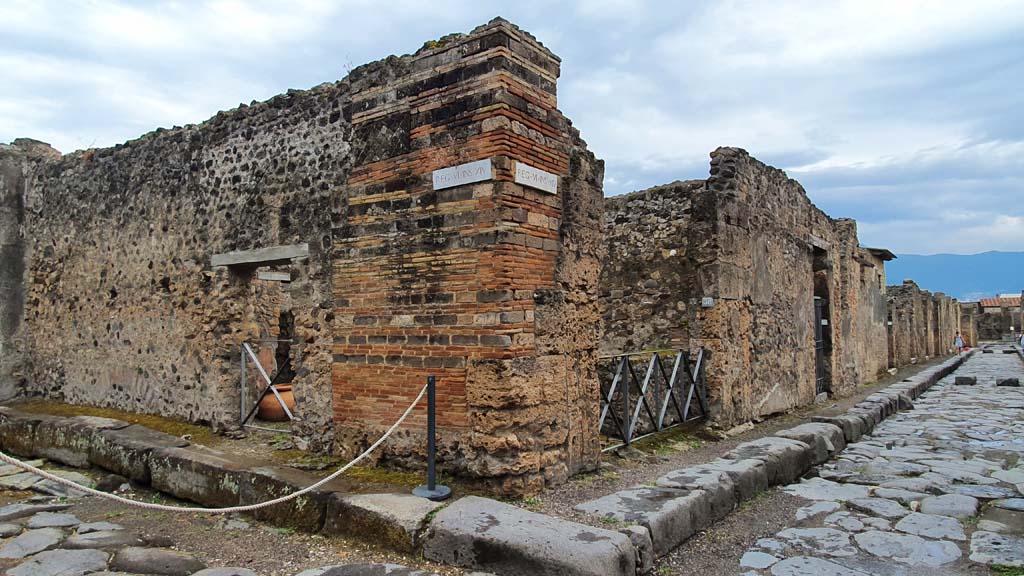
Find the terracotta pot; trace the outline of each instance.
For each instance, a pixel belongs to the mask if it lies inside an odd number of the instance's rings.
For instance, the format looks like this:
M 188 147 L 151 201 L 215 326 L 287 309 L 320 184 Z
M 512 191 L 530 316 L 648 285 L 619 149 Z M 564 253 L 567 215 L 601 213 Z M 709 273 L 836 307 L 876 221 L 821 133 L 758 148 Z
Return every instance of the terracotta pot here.
M 288 421 L 288 417 L 275 396 L 271 391 L 260 401 L 257 416 L 259 419 L 270 422 Z M 278 392 L 290 411 L 294 412 L 295 403 L 291 385 L 275 385 L 274 389 Z

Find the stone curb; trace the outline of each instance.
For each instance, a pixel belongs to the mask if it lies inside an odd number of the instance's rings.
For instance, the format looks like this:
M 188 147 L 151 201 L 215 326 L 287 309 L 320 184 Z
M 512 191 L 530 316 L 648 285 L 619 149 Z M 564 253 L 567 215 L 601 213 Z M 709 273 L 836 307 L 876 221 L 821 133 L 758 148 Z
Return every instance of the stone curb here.
M 95 466 L 181 499 L 209 507 L 225 507 L 257 503 L 295 492 L 321 479 L 309 473 L 197 445 L 164 433 L 114 419 L 77 416 L 68 418 L 19 412 L 13 407 L 0 406 L 0 449 L 23 458 L 41 457 L 74 467 Z M 328 484 L 291 502 L 258 510 L 250 515 L 256 519 L 309 532 L 345 535 L 369 540 L 404 552 L 418 551 L 427 520 L 438 505 L 409 494 L 368 494 L 355 496 L 335 490 Z
M 630 530 L 641 528 L 648 532 L 655 556 L 663 556 L 701 530 L 722 519 L 740 504 L 770 487 L 790 484 L 815 467 L 833 458 L 849 444 L 858 440 L 887 418 L 902 410 L 913 409 L 913 400 L 961 365 L 973 352 L 949 360 L 872 394 L 841 415 L 813 417 L 811 421 L 738 446 L 713 462 L 670 472 L 657 480 L 657 487 L 637 486 L 577 505 L 574 510 L 602 518 L 606 521 L 634 523 Z M 651 565 L 642 563 L 637 566 L 642 570 Z

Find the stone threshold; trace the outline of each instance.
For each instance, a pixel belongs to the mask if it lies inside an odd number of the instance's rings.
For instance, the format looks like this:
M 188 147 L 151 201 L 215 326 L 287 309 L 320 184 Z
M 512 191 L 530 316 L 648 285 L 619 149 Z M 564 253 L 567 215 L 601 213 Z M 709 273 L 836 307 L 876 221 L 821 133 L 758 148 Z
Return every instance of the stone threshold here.
M 183 439 L 139 425 L 114 419 L 90 416 L 63 417 L 22 412 L 9 406 L 0 406 L 0 448 L 9 454 L 24 458 L 43 458 L 75 468 L 97 467 L 178 498 L 208 507 L 228 507 L 259 503 L 298 491 L 319 481 L 321 477 L 299 470 L 190 443 Z M 334 481 L 292 501 L 258 510 L 248 515 L 258 520 L 303 531 L 358 538 L 402 552 L 415 553 L 421 546 L 420 539 L 431 515 L 444 505 L 408 494 L 351 494 L 332 485 Z

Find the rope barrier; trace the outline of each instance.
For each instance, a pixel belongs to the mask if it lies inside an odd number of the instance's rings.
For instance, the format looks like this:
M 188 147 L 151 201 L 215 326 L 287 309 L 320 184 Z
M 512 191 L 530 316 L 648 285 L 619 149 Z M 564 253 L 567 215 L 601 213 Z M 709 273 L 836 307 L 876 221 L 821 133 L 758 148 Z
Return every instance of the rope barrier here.
M 425 385 L 414 400 L 400 417 L 387 431 L 384 435 L 357 457 L 330 475 L 311 485 L 294 493 L 258 504 L 220 508 L 201 508 L 173 506 L 138 501 L 84 486 L 16 459 L 0 451 L 0 460 L 21 469 L 80 492 L 128 505 L 151 510 L 208 514 L 222 514 L 248 512 L 287 502 L 310 492 L 338 477 L 378 448 L 400 426 L 422 399 L 427 390 Z

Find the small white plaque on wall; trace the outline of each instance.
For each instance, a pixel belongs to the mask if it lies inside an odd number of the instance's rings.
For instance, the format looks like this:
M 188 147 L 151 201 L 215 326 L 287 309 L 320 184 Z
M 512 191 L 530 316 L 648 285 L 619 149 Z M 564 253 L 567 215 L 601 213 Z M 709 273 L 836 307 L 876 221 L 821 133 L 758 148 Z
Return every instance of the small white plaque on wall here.
M 515 182 L 522 185 L 530 187 L 553 194 L 557 194 L 558 184 L 559 177 L 555 174 L 538 169 L 517 161 L 515 165 Z
M 492 159 L 485 159 L 436 170 L 432 172 L 433 190 L 439 190 L 457 186 L 489 180 L 493 179 L 492 170 Z

